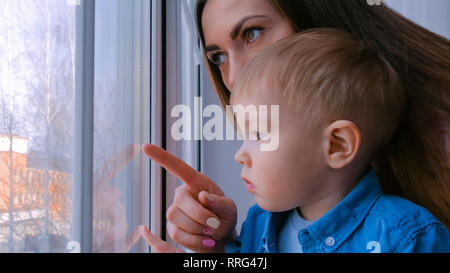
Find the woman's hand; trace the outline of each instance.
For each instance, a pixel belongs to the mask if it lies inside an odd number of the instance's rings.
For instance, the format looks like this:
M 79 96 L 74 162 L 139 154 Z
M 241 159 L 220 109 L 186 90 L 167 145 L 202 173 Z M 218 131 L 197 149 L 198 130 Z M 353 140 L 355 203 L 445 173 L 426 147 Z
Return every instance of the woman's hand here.
M 152 144 L 145 144 L 143 148 L 144 153 L 171 173 L 186 183 L 177 188 L 175 194 L 173 203 L 169 208 L 167 212 L 168 223 L 167 228 L 169 236 L 177 243 L 197 252 L 224 252 L 226 240 L 232 235 L 236 224 L 237 214 L 237 209 L 235 203 L 229 198 L 225 197 L 223 192 L 214 182 L 204 175 L 193 169 L 183 161 L 162 149 Z M 165 242 L 159 242 L 147 230 L 146 240 L 157 252 L 174 252 L 175 248 L 167 246 Z M 158 242 L 157 246 L 152 243 Z M 162 249 L 157 247 L 163 245 Z M 153 238 L 153 240 L 148 240 L 148 238 Z

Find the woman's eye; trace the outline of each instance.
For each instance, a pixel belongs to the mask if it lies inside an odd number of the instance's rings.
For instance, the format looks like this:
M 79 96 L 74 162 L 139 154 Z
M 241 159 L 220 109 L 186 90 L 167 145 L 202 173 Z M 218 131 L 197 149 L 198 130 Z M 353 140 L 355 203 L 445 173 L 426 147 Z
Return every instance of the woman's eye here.
M 254 42 L 259 36 L 261 34 L 262 28 L 252 28 L 254 29 L 249 29 L 244 32 L 245 37 L 247 38 L 250 43 Z
M 225 55 L 221 53 L 216 53 L 218 54 L 214 54 L 211 58 L 211 60 L 215 65 L 219 66 L 224 63 L 225 59 L 226 59 Z

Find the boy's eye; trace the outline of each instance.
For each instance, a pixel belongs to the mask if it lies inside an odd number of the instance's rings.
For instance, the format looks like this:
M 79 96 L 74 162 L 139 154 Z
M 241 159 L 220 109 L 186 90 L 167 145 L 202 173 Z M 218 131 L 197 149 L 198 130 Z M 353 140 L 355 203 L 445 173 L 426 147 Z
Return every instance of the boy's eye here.
M 224 54 L 220 53 L 215 53 L 217 54 L 212 55 L 211 60 L 216 66 L 221 66 L 219 65 L 223 64 L 226 59 L 226 56 Z
M 259 141 L 261 140 L 261 134 L 258 132 L 256 132 L 256 136 L 258 142 Z
M 266 134 L 261 134 L 260 132 L 256 132 L 256 139 L 259 141 L 268 141 L 270 140 L 270 136 Z
M 271 138 L 267 135 L 259 133 L 261 132 L 256 132 L 256 137 L 257 141 L 267 141 Z

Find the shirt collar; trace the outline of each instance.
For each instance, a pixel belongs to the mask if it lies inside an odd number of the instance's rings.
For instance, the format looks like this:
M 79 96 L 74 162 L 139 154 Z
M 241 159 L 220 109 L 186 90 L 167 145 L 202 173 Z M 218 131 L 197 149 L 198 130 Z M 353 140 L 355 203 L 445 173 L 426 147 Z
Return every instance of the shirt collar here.
M 264 248 L 266 252 L 270 253 L 274 253 L 278 252 L 277 249 L 277 231 L 279 227 L 285 220 L 289 215 L 290 211 L 280 212 L 271 212 L 267 211 L 268 215 L 266 218 L 266 220 L 262 237 L 263 248 Z
M 331 210 L 307 228 L 306 229 L 313 239 L 325 242 L 326 238 L 332 237 L 334 242 L 332 248 L 337 248 L 357 227 L 364 219 L 376 201 L 382 194 L 378 179 L 374 170 L 372 167 L 347 196 Z M 267 251 L 268 246 L 274 253 L 276 250 L 276 242 L 277 230 L 289 214 L 290 210 L 285 212 L 268 212 L 265 225 L 262 240 Z

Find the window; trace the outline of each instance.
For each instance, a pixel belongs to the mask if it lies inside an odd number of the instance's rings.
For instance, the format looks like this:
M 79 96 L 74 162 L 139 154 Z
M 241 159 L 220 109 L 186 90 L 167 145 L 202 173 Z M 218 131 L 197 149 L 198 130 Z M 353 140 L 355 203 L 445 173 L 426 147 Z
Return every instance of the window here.
M 71 0 L 0 0 L 0 252 L 149 252 L 148 246 L 133 233 L 137 225 L 150 225 L 150 162 L 141 152 L 141 145 L 150 142 L 151 129 L 151 39 L 152 3 L 147 0 L 99 0 L 93 1 Z
M 72 207 L 71 200 L 72 185 L 74 121 L 75 65 L 75 8 L 63 1 L 41 0 L 22 1 L 1 0 L 0 5 L 0 150 L 0 252 L 57 252 L 66 251 L 67 244 L 70 240 Z
M 446 0 L 436 0 L 432 1 L 418 0 L 386 0 L 385 3 L 390 7 L 409 19 L 433 32 L 448 38 L 450 37 L 450 21 L 448 17 L 450 13 L 450 2 Z
M 201 171 L 201 157 L 200 140 L 196 140 L 194 136 L 197 132 L 192 132 L 192 140 L 187 140 L 177 141 L 172 137 L 171 126 L 180 118 L 171 116 L 172 109 L 177 105 L 185 105 L 191 109 L 192 116 L 182 118 L 190 119 L 192 126 L 195 122 L 201 124 L 202 112 L 195 112 L 195 97 L 200 97 L 200 63 L 201 59 L 199 41 L 196 30 L 194 12 L 195 0 L 177 0 L 175 1 L 165 1 L 165 15 L 166 19 L 165 32 L 166 33 L 165 42 L 166 59 L 165 60 L 166 73 L 165 78 L 166 110 L 165 114 L 167 123 L 165 137 L 166 150 L 180 158 L 196 170 Z M 172 203 L 176 187 L 184 183 L 171 174 L 166 174 L 165 179 L 165 203 L 161 206 L 166 210 Z M 161 233 L 161 237 L 176 246 L 169 236 L 165 236 L 165 228 Z M 201 130 L 201 125 L 197 129 Z
M 93 204 L 92 240 L 94 252 L 128 252 L 134 246 L 133 252 L 145 251 L 146 247 L 143 241 L 131 244 L 126 240 L 138 226 L 145 223 L 148 227 L 149 215 L 149 161 L 141 151 L 141 145 L 150 141 L 150 2 L 145 0 L 95 0 L 95 60 L 94 85 L 93 168 Z

